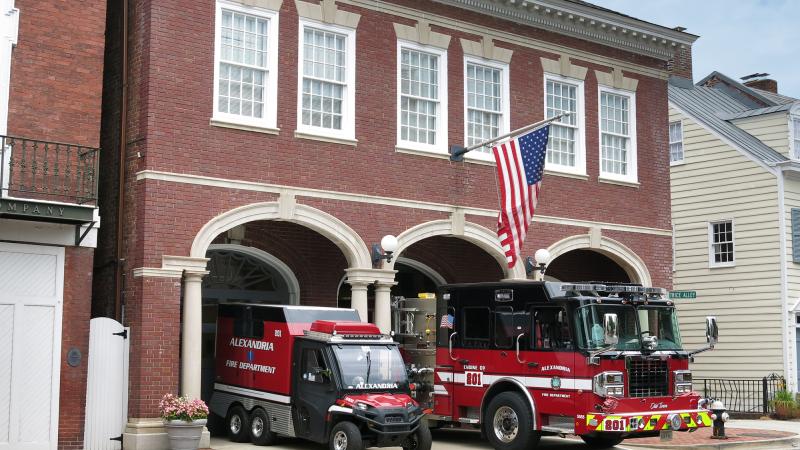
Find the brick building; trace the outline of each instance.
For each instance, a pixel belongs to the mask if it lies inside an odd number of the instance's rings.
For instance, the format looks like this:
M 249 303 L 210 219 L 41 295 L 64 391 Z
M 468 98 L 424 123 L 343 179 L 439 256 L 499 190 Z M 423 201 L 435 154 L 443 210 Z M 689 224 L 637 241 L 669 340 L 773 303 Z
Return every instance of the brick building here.
M 125 447 L 160 446 L 164 435 L 156 420 L 158 399 L 167 391 L 205 397 L 211 381 L 216 305 L 230 301 L 262 301 L 314 305 L 353 306 L 384 329 L 389 328 L 389 296 L 429 291 L 442 283 L 528 278 L 523 262 L 509 270 L 495 234 L 498 203 L 496 170 L 487 150 L 468 153 L 465 163 L 448 160 L 448 145 L 473 143 L 566 111 L 575 114 L 553 126 L 543 190 L 523 256 L 546 247 L 554 257 L 546 274 L 558 280 L 598 279 L 670 286 L 672 259 L 669 191 L 667 71 L 690 72 L 693 35 L 651 24 L 576 0 L 550 0 L 503 3 L 486 1 L 259 0 L 131 1 L 128 10 L 110 4 L 105 92 L 128 92 L 106 98 L 103 167 L 125 166 L 121 181 L 113 170 L 101 173 L 101 213 L 110 217 L 100 232 L 98 252 L 102 260 L 119 258 L 117 279 L 108 266 L 94 278 L 95 313 L 120 315 L 131 330 L 129 417 Z M 400 244 L 391 262 L 373 262 L 371 248 L 386 234 L 396 235 Z M 127 40 L 120 24 L 129 20 Z
M 43 2 L 35 0 L 1 0 L 0 5 L 0 351 L 0 448 L 83 448 L 84 420 L 94 250 L 99 222 L 96 203 L 106 5 L 101 1 L 73 2 Z

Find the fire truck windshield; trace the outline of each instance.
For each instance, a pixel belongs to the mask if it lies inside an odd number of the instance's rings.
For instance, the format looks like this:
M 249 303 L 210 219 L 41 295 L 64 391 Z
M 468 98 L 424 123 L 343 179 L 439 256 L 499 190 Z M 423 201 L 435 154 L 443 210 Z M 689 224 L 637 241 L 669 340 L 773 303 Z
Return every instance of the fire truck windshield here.
M 605 314 L 612 313 L 617 315 L 619 340 L 614 349 L 619 350 L 646 350 L 650 351 L 665 350 L 681 350 L 681 341 L 678 326 L 678 322 L 674 307 L 658 306 L 643 306 L 600 304 L 594 304 L 578 308 L 577 321 L 578 343 L 581 348 L 589 350 L 597 350 L 605 347 L 603 323 Z
M 408 382 L 404 363 L 397 347 L 390 345 L 339 345 L 333 347 L 341 373 L 341 377 L 345 389 L 364 390 L 381 390 L 405 388 Z

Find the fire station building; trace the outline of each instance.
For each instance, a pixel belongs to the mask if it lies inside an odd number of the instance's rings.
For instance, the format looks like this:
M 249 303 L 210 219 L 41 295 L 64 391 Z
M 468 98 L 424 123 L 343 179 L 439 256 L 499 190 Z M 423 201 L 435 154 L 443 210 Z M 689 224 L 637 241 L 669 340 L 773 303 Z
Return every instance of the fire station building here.
M 433 291 L 440 284 L 540 277 L 537 272 L 526 273 L 524 259 L 543 247 L 553 255 L 545 275 L 550 279 L 624 281 L 671 287 L 672 252 L 670 215 L 667 80 L 671 74 L 691 77 L 691 45 L 697 36 L 642 21 L 577 0 L 494 1 L 474 0 L 174 0 L 160 1 L 128 0 L 128 9 L 109 5 L 101 165 L 100 214 L 103 218 L 96 259 L 120 262 L 95 271 L 94 313 L 119 317 L 130 330 L 130 367 L 126 448 L 147 448 L 159 440 L 158 400 L 168 391 L 206 397 L 213 379 L 213 353 L 217 304 L 241 301 L 352 307 L 388 332 L 391 296 Z M 499 205 L 496 170 L 488 148 L 469 152 L 463 162 L 450 162 L 448 146 L 476 143 L 564 112 L 573 113 L 552 125 L 541 195 L 520 263 L 509 269 L 495 232 Z M 390 261 L 374 258 L 373 247 L 389 234 L 399 241 Z

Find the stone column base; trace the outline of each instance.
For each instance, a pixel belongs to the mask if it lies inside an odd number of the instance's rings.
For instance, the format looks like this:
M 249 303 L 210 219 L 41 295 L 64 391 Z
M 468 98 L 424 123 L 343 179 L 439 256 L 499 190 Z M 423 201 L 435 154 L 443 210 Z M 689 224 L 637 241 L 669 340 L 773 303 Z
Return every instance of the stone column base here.
M 163 422 L 160 418 L 130 418 L 123 434 L 123 450 L 169 450 L 169 442 Z M 204 427 L 199 446 L 201 448 L 210 448 L 210 432 Z

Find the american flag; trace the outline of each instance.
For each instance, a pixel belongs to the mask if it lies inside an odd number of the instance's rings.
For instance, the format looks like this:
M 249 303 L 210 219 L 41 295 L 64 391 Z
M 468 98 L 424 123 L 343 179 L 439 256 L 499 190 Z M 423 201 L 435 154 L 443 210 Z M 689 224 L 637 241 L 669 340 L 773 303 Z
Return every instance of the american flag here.
M 492 149 L 497 167 L 501 198 L 501 207 L 497 232 L 506 256 L 509 268 L 513 267 L 519 257 L 524 240 L 538 201 L 544 167 L 549 131 L 548 125 L 501 144 Z
M 444 316 L 443 314 L 440 324 L 440 328 L 445 328 L 452 329 L 454 326 L 454 316 L 450 314 L 445 314 Z

